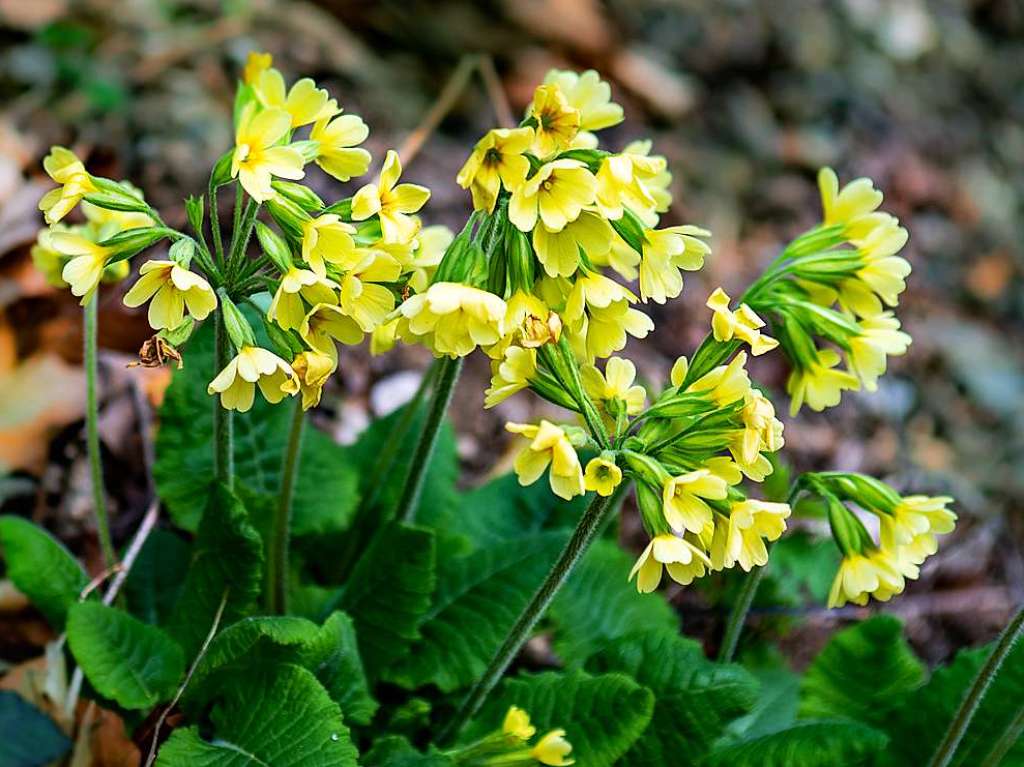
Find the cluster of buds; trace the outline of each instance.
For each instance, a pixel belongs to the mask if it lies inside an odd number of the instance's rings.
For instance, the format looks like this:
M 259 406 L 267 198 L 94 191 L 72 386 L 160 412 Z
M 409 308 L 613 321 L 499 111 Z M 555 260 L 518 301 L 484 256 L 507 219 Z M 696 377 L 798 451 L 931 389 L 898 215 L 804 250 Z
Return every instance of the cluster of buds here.
M 446 753 L 453 763 L 462 767 L 531 767 L 539 764 L 551 767 L 566 767 L 575 763 L 569 756 L 573 747 L 566 738 L 566 731 L 555 728 L 539 738 L 534 744 L 529 744 L 537 732 L 527 712 L 516 706 L 511 706 L 507 712 L 501 728 L 466 746 Z

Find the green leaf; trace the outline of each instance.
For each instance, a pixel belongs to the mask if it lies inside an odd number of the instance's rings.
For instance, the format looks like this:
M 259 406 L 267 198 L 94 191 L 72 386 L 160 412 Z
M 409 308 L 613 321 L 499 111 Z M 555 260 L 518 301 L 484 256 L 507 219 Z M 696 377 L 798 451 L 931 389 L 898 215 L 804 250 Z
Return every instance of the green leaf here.
M 211 712 L 214 737 L 212 741 L 202 740 L 197 727 L 176 730 L 160 750 L 156 764 L 160 767 L 248 767 L 254 765 L 280 767 L 356 767 L 357 753 L 339 709 L 310 671 L 294 665 L 281 665 L 269 670 L 257 670 L 223 690 L 223 697 Z
M 22 593 L 37 607 L 56 630 L 63 630 L 68 609 L 76 602 L 89 580 L 84 570 L 63 545 L 46 531 L 26 520 L 15 516 L 2 516 L 0 520 L 0 540 L 7 568 L 7 576 Z
M 860 723 L 846 720 L 807 720 L 781 730 L 716 749 L 710 754 L 705 763 L 709 767 L 839 767 L 867 767 L 874 763 L 887 741 L 885 734 Z
M 186 368 L 175 372 L 159 414 L 161 425 L 157 435 L 154 474 L 159 494 L 176 524 L 187 530 L 195 531 L 213 479 L 213 418 L 214 398 L 207 394 L 207 384 L 214 377 L 212 323 L 205 323 L 193 335 L 186 347 Z M 314 428 L 307 428 L 304 433 L 293 505 L 292 532 L 296 537 L 344 529 L 350 522 L 358 501 L 357 478 L 345 449 Z M 272 406 L 259 396 L 250 412 L 234 414 L 234 462 L 237 481 L 252 492 L 275 496 L 279 489 L 282 462 L 291 420 L 291 402 Z
M 181 647 L 161 629 L 144 623 L 122 611 L 96 602 L 83 602 L 73 606 L 69 612 L 67 634 L 69 647 L 86 678 L 97 692 L 127 709 L 147 709 L 172 697 L 185 671 L 185 660 Z
M 353 620 L 368 678 L 375 681 L 385 668 L 407 654 L 413 642 L 419 638 L 419 627 L 430 606 L 435 586 L 435 553 L 433 532 L 427 529 L 391 522 L 377 535 L 370 547 L 361 557 L 341 597 L 340 606 Z
M 623 674 L 604 674 L 595 676 L 576 670 L 567 672 L 551 672 L 535 675 L 525 674 L 504 680 L 466 732 L 467 742 L 499 728 L 509 707 L 515 705 L 527 711 L 540 736 L 553 729 L 562 728 L 573 747 L 571 755 L 577 764 L 589 767 L 606 767 L 621 764 L 620 759 L 640 737 L 651 720 L 655 695 Z
M 771 566 L 766 572 L 762 589 L 764 594 L 758 603 L 797 605 L 805 604 L 808 600 L 821 603 L 827 600 L 831 584 L 839 564 L 840 555 L 837 547 L 832 539 L 816 537 L 800 530 L 782 537 L 772 548 Z
M 169 531 L 158 529 L 151 532 L 132 567 L 124 584 L 124 593 L 129 612 L 149 624 L 163 624 L 168 620 L 180 595 L 187 573 L 190 556 L 190 544 L 177 535 Z
M 550 615 L 555 626 L 554 649 L 568 665 L 578 665 L 613 640 L 635 632 L 639 625 L 650 631 L 664 629 L 673 634 L 679 631 L 679 616 L 659 594 L 640 595 L 627 577 L 634 560 L 613 541 L 597 540 L 570 577 L 552 605 Z
M 672 764 L 681 766 L 698 764 L 728 723 L 751 709 L 757 697 L 757 682 L 746 670 L 734 664 L 717 664 L 706 658 L 699 644 L 672 631 L 649 631 L 620 639 L 596 655 L 587 666 L 588 670 L 627 674 L 654 693 L 654 710 L 650 726 L 619 764 L 634 767 Z
M 759 686 L 760 692 L 754 705 L 747 714 L 732 721 L 728 726 L 722 742 L 732 743 L 771 733 L 786 728 L 795 722 L 799 704 L 800 677 L 787 668 L 764 668 L 751 671 Z
M 234 494 L 222 485 L 215 485 L 212 489 L 192 551 L 192 557 L 180 597 L 175 606 L 170 623 L 171 633 L 185 649 L 187 658 L 194 657 L 213 624 L 222 599 L 225 605 L 220 625 L 226 626 L 246 615 L 256 602 L 260 592 L 263 560 L 262 543 L 258 533 L 249 522 L 245 508 Z
M 404 660 L 388 672 L 387 679 L 411 689 L 431 682 L 444 692 L 449 692 L 472 683 L 482 674 L 491 658 L 546 575 L 565 542 L 567 534 L 563 532 L 550 532 L 510 541 L 460 557 L 446 557 L 439 561 L 437 593 L 421 627 L 422 638 Z
M 403 737 L 397 736 L 386 736 L 376 741 L 371 749 L 362 759 L 363 767 L 452 767 L 455 763 L 451 758 L 441 753 L 434 751 L 425 754 L 418 751 Z
M 305 665 L 313 671 L 332 699 L 340 705 L 347 721 L 362 725 L 369 725 L 379 706 L 371 694 L 359 652 L 357 637 L 352 619 L 344 613 L 336 612 L 324 624 L 305 656 Z
M 71 742 L 50 717 L 12 691 L 4 690 L 0 692 L 0 764 L 12 767 L 43 767 L 59 760 L 71 749 Z
M 901 621 L 891 616 L 877 615 L 857 625 L 836 633 L 807 670 L 802 681 L 799 716 L 803 718 L 845 717 L 873 725 L 884 723 L 892 704 L 922 683 L 925 669 L 904 639 Z

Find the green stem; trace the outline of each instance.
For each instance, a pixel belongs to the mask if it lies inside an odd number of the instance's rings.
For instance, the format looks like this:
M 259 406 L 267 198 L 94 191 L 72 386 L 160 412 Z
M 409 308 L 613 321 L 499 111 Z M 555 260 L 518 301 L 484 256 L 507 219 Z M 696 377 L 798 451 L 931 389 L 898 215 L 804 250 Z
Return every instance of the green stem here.
M 207 193 L 210 218 L 212 239 L 214 243 L 214 251 L 218 264 L 224 264 L 224 255 L 223 240 L 220 225 L 217 192 L 218 187 L 211 175 Z
M 508 667 L 532 633 L 536 625 L 551 603 L 604 524 L 607 516 L 617 508 L 621 494 L 617 492 L 609 497 L 595 496 L 577 525 L 572 535 L 545 579 L 521 613 L 484 673 L 465 698 L 453 718 L 443 730 L 438 742 L 442 744 L 452 741 L 475 714 L 506 671 Z
M 943 739 L 929 763 L 929 767 L 947 767 L 953 759 L 956 749 L 966 732 L 989 686 L 996 676 L 1002 664 L 1024 631 L 1024 608 L 1021 608 L 1000 635 L 999 639 L 967 691 Z
M 434 452 L 441 427 L 449 406 L 454 389 L 462 368 L 462 358 L 446 358 L 441 361 L 434 391 L 431 398 L 429 410 L 406 476 L 403 492 L 396 511 L 396 519 L 410 524 L 414 522 L 426 474 Z
M 1024 733 L 1024 705 L 1022 705 L 999 739 L 994 745 L 979 767 L 998 767 L 1009 752 L 1016 744 Z
M 296 397 L 289 435 L 283 463 L 279 497 L 271 529 L 270 554 L 267 563 L 268 595 L 268 608 L 271 613 L 282 615 L 287 614 L 288 547 L 289 549 L 291 515 L 295 484 L 299 469 L 302 439 L 305 421 L 305 413 L 301 397 Z
M 110 532 L 109 521 L 104 489 L 101 450 L 98 427 L 97 360 L 98 290 L 86 302 L 84 309 L 83 337 L 84 341 L 84 361 L 86 376 L 86 433 L 92 492 L 98 536 L 106 568 L 114 566 L 116 557 Z
M 233 412 L 221 406 L 220 398 L 214 398 L 213 404 L 214 412 L 214 467 L 216 479 L 231 489 L 233 484 Z M 215 370 L 217 374 L 229 363 L 231 356 L 231 343 L 225 327 L 222 313 L 218 311 L 215 315 Z
M 766 563 L 746 575 L 742 588 L 731 610 L 726 628 L 718 654 L 718 662 L 727 663 L 732 661 L 750 609 L 768 564 Z
M 227 275 L 230 281 L 234 281 L 241 268 L 248 245 L 254 226 L 260 203 L 250 199 L 246 205 L 239 224 L 240 228 L 235 230 L 232 237 L 231 248 L 228 259 Z

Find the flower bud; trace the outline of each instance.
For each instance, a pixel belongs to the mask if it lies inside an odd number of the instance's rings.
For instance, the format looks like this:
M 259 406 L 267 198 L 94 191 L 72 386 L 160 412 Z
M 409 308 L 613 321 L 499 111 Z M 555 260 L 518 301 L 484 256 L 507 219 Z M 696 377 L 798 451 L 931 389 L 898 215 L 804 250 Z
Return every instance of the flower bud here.
M 190 225 L 195 232 L 203 232 L 205 210 L 205 198 L 202 196 L 189 196 L 185 202 L 186 214 Z
M 190 237 L 184 237 L 174 242 L 169 249 L 168 255 L 170 259 L 174 261 L 186 270 L 189 269 L 191 262 L 195 252 L 195 243 Z
M 169 230 L 161 227 L 137 227 L 119 232 L 99 243 L 100 247 L 109 248 L 114 255 L 111 262 L 128 259 L 167 236 Z
M 258 240 L 264 253 L 274 264 L 282 274 L 287 273 L 293 266 L 290 249 L 286 241 L 278 234 L 260 221 L 255 221 L 255 228 Z
M 218 187 L 230 182 L 231 178 L 231 169 L 234 149 L 228 151 L 219 158 L 214 166 L 211 175 L 211 185 Z
M 183 344 L 190 338 L 195 326 L 195 322 L 192 316 L 186 315 L 182 323 L 174 328 L 166 328 L 160 331 L 157 336 L 173 346 L 179 346 Z
M 310 214 L 318 213 L 324 209 L 324 201 L 311 189 L 301 184 L 275 178 L 272 182 L 272 187 L 278 195 L 294 203 Z
M 289 199 L 280 195 L 276 195 L 266 202 L 265 206 L 276 223 L 290 236 L 297 240 L 301 240 L 303 235 L 303 223 L 311 218 L 301 206 Z
M 256 345 L 254 334 L 251 326 L 242 313 L 223 290 L 218 291 L 221 302 L 221 308 L 225 329 L 234 347 L 239 350 L 244 347 Z
M 516 227 L 508 226 L 505 235 L 506 266 L 508 274 L 508 285 L 510 292 L 514 293 L 518 291 L 531 292 L 536 278 L 536 260 L 528 236 Z

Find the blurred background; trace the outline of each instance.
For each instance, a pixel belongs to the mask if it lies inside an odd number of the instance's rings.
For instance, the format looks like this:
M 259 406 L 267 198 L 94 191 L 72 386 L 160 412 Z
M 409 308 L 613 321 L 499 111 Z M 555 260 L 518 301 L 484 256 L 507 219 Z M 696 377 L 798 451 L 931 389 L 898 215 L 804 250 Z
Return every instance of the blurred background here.
M 825 468 L 874 472 L 902 490 L 955 495 L 962 523 L 904 596 L 881 608 L 902 616 L 916 650 L 933 663 L 993 636 L 1024 596 L 1024 245 L 1024 8 L 1013 0 L 491 0 L 487 2 L 404 0 L 302 2 L 282 0 L 0 0 L 0 506 L 48 525 L 78 554 L 97 564 L 83 440 L 80 309 L 69 293 L 48 286 L 29 256 L 42 221 L 35 204 L 50 185 L 39 164 L 51 143 L 70 145 L 98 175 L 132 179 L 173 226 L 184 225 L 183 197 L 203 190 L 210 166 L 231 142 L 230 110 L 234 80 L 250 50 L 268 50 L 289 80 L 311 75 L 372 127 L 368 146 L 378 163 L 387 147 L 421 147 L 404 176 L 434 190 L 425 221 L 461 227 L 470 199 L 453 181 L 473 142 L 496 122 L 505 97 L 518 116 L 548 68 L 598 69 L 626 109 L 626 122 L 601 135 L 612 150 L 644 136 L 669 160 L 676 202 L 665 223 L 697 223 L 713 231 L 713 257 L 674 303 L 648 306 L 658 326 L 652 337 L 627 349 L 648 381 L 663 381 L 675 356 L 692 351 L 708 326 L 707 294 L 719 284 L 736 296 L 786 241 L 819 220 L 816 168 L 831 164 L 843 180 L 868 174 L 911 233 L 907 255 L 915 268 L 899 314 L 915 341 L 907 357 L 895 359 L 877 394 L 848 395 L 837 409 L 786 420 L 787 454 L 794 470 Z M 101 290 L 102 434 L 116 539 L 132 533 L 147 503 L 145 451 L 169 370 L 126 369 L 149 332 L 143 313 L 122 307 L 123 284 Z M 812 656 L 835 628 L 867 611 L 822 609 L 837 555 L 807 534 L 780 551 L 751 618 L 755 631 L 778 640 L 793 666 Z M 342 442 L 410 396 L 429 360 L 421 349 L 399 349 L 382 359 L 348 348 L 315 420 Z M 489 372 L 486 358 L 468 363 L 453 412 L 467 485 L 509 466 L 503 422 L 535 417 L 536 402 L 522 394 L 492 412 L 481 409 Z M 720 590 L 731 584 L 671 591 L 689 633 L 714 641 L 721 628 Z M 12 661 L 38 654 L 43 622 L 0 620 L 0 658 Z M 485 78 L 453 79 L 466 55 L 486 54 Z M 754 369 L 763 382 L 780 392 L 786 371 L 769 358 Z M 452 103 L 435 130 L 430 119 L 447 84 Z M 322 196 L 335 199 L 344 191 L 323 177 Z M 0 587 L 0 610 L 9 612 L 16 598 Z M 623 526 L 627 546 L 638 523 Z

